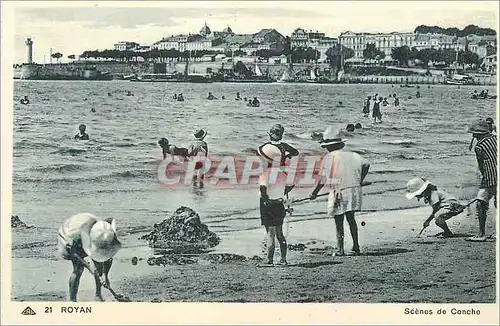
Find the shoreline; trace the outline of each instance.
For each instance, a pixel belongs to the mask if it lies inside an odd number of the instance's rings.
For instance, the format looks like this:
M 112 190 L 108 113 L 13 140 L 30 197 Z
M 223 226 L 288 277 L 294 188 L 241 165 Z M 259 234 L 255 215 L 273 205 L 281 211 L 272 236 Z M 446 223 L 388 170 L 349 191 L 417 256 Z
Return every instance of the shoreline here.
M 361 256 L 332 257 L 335 235 L 333 219 L 313 219 L 290 223 L 288 241 L 290 245 L 304 244 L 307 248 L 302 251 L 288 250 L 288 267 L 259 268 L 257 260 L 218 262 L 208 259 L 209 255 L 199 255 L 197 263 L 182 265 L 148 266 L 147 259 L 153 256 L 152 249 L 138 239 L 142 232 L 129 234 L 123 241 L 126 245 L 117 255 L 110 276 L 113 289 L 135 301 L 142 301 L 265 302 L 468 302 L 490 303 L 495 301 L 495 256 L 496 240 L 480 243 L 465 242 L 464 237 L 476 233 L 477 221 L 464 213 L 450 220 L 448 225 L 459 237 L 450 239 L 439 239 L 428 235 L 438 232 L 437 228 L 433 223 L 420 238 L 416 238 L 422 222 L 428 214 L 428 207 L 363 214 L 357 217 L 362 252 Z M 13 238 L 13 264 L 17 276 L 13 278 L 12 301 L 66 301 L 67 278 L 71 270 L 71 264 L 56 257 L 54 246 L 21 249 L 15 242 L 21 237 L 15 231 Z M 262 228 L 221 234 L 221 242 L 210 254 L 239 254 L 250 258 L 255 255 L 263 257 L 260 244 L 266 235 Z M 86 272 L 82 278 L 79 301 L 93 301 L 93 280 Z M 488 234 L 496 234 L 495 211 L 490 209 L 487 226 Z M 351 248 L 350 236 L 346 225 L 346 249 Z M 106 301 L 114 301 L 108 291 L 102 290 Z M 140 258 L 137 265 L 131 265 L 133 256 Z M 279 253 L 275 254 L 275 261 L 279 260 Z M 361 226 L 361 221 L 366 221 L 366 226 Z

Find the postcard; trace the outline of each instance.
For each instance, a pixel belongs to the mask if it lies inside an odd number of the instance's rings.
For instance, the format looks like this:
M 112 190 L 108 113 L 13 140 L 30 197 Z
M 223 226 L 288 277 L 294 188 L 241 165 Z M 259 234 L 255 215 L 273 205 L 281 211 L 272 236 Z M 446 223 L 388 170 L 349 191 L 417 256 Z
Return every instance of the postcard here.
M 192 1 L 172 2 L 69 1 L 39 2 L 7 1 L 2 3 L 2 179 L 2 324 L 305 324 L 499 324 L 497 250 L 498 2 L 350 1 Z

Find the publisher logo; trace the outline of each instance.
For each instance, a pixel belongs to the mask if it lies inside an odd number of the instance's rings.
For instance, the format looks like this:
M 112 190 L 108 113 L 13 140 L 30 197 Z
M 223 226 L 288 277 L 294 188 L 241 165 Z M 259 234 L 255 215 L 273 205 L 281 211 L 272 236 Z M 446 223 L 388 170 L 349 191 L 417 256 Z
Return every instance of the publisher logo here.
M 21 313 L 21 315 L 28 315 L 33 316 L 31 315 L 36 315 L 35 311 L 30 307 L 29 306 L 25 308 Z

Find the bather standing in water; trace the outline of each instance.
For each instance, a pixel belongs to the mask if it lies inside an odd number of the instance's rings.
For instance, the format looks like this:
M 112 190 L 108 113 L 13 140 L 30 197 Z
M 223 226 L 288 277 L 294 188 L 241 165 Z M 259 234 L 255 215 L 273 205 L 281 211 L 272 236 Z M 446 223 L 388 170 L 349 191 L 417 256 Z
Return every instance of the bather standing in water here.
M 74 136 L 74 139 L 77 140 L 89 140 L 89 136 L 86 132 L 86 126 L 85 124 L 81 124 L 79 127 L 79 133 Z

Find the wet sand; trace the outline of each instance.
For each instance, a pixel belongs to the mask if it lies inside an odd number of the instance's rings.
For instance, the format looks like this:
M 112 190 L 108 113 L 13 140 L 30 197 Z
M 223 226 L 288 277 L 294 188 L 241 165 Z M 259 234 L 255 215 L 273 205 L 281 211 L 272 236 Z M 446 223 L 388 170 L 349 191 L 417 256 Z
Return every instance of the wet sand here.
M 117 293 L 130 297 L 133 301 L 158 302 L 178 301 L 205 302 L 320 302 L 367 303 L 398 302 L 441 303 L 495 303 L 496 286 L 495 241 L 496 227 L 495 210 L 490 210 L 487 225 L 487 233 L 494 236 L 486 243 L 473 243 L 465 241 L 465 237 L 477 232 L 477 221 L 472 215 L 462 214 L 449 221 L 450 228 L 459 236 L 449 239 L 441 239 L 431 236 L 440 230 L 433 224 L 417 239 L 422 222 L 429 213 L 429 207 L 415 209 L 364 214 L 357 217 L 363 254 L 358 256 L 332 257 L 335 236 L 333 220 L 319 218 L 290 224 L 288 242 L 293 245 L 302 244 L 306 246 L 304 251 L 289 251 L 288 258 L 289 266 L 260 267 L 257 260 L 218 263 L 207 259 L 206 255 L 195 257 L 198 263 L 182 265 L 148 266 L 147 259 L 152 256 L 152 251 L 137 239 L 142 233 L 125 234 L 122 239 L 126 246 L 117 254 L 110 276 L 112 286 Z M 29 229 L 13 231 L 13 270 L 18 274 L 13 280 L 12 297 L 14 301 L 67 301 L 67 282 L 71 269 L 71 264 L 56 257 L 53 229 Z M 222 241 L 213 253 L 233 253 L 251 257 L 263 254 L 260 245 L 264 237 L 263 228 L 244 231 L 221 234 Z M 93 278 L 86 272 L 80 285 L 79 301 L 93 301 Z M 350 236 L 346 225 L 346 249 L 351 249 Z M 107 302 L 114 300 L 107 290 L 102 291 Z M 132 265 L 130 259 L 135 256 L 139 258 L 138 265 Z M 40 244 L 33 246 L 33 233 Z M 278 252 L 274 261 L 280 261 Z

